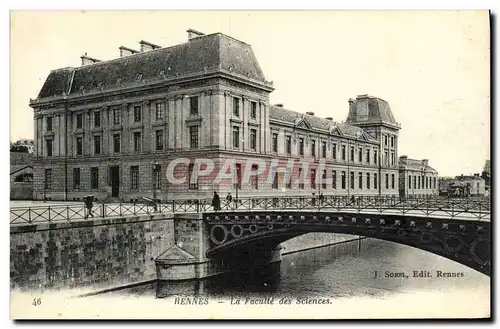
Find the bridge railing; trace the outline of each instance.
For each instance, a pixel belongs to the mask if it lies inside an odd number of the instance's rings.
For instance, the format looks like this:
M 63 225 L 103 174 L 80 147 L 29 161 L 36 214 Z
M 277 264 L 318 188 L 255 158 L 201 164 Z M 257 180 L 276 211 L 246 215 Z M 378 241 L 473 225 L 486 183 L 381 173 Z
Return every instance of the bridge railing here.
M 269 196 L 262 197 L 246 197 L 231 201 L 221 200 L 221 208 L 218 212 L 235 211 L 270 210 L 321 210 L 357 212 L 376 212 L 382 214 L 391 214 L 445 217 L 483 220 L 490 218 L 490 199 L 427 197 L 405 199 L 389 196 L 326 196 L 322 197 L 292 196 L 279 197 Z M 83 205 L 60 205 L 14 208 L 10 208 L 10 225 L 17 225 L 79 221 L 95 218 L 122 217 L 169 213 L 196 213 L 214 211 L 210 200 L 176 200 L 154 205 L 134 203 L 96 204 L 92 207 L 92 213 Z

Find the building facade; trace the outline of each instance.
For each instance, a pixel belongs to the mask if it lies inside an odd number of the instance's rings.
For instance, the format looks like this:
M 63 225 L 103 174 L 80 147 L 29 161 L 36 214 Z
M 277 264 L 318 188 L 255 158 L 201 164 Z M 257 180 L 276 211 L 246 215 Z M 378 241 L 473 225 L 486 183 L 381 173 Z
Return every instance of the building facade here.
M 440 184 L 444 184 L 440 194 L 452 197 L 467 196 L 481 196 L 488 195 L 486 188 L 485 180 L 477 173 L 473 175 L 463 175 L 463 174 L 452 179 L 442 179 Z
M 435 196 L 439 195 L 439 179 L 437 170 L 436 170 L 430 166 L 427 159 L 419 160 L 411 159 L 406 156 L 401 156 L 399 159 L 399 175 L 400 179 L 399 184 L 399 196 L 407 198 L 425 196 Z
M 165 49 L 141 40 L 141 52 L 120 46 L 120 57 L 109 61 L 101 61 L 82 55 L 82 67 L 53 70 L 47 78 L 37 98 L 29 103 L 35 112 L 34 199 L 75 200 L 91 193 L 100 200 L 108 199 L 130 201 L 142 197 L 155 197 L 162 200 L 204 198 L 210 198 L 215 190 L 223 194 L 229 192 L 242 196 L 261 195 L 307 195 L 322 193 L 326 195 L 398 195 L 398 134 L 400 126 L 395 120 L 388 103 L 380 98 L 364 95 L 349 100 L 349 110 L 346 123 L 335 122 L 332 118 L 319 118 L 311 112 L 301 113 L 285 109 L 282 105 L 270 105 L 269 96 L 274 89 L 272 83 L 266 80 L 251 47 L 246 43 L 220 33 L 206 35 L 189 29 L 188 42 Z

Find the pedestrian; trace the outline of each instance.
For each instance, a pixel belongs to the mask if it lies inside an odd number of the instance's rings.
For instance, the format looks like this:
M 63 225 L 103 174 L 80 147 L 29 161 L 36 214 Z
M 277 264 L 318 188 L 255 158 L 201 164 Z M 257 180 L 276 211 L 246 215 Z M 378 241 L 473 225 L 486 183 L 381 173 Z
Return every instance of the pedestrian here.
M 324 196 L 323 193 L 320 193 L 319 198 L 320 204 L 322 205 L 324 200 Z
M 226 197 L 227 207 L 230 208 L 232 203 L 233 198 L 232 197 L 231 193 L 229 192 Z
M 216 191 L 214 191 L 214 195 L 212 201 L 212 206 L 214 210 L 215 211 L 219 211 L 221 209 L 220 204 L 220 198 Z
M 93 196 L 86 196 L 85 199 L 85 206 L 87 210 L 87 214 L 85 215 L 85 219 L 88 218 L 89 215 L 93 217 L 91 218 L 94 218 L 93 211 L 92 213 L 93 201 Z

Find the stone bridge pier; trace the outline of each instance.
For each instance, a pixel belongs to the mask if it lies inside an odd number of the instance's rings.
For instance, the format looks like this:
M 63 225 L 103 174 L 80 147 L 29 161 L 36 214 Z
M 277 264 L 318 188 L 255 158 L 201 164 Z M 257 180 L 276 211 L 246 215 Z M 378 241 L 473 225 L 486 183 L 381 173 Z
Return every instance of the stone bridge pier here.
M 207 257 L 206 253 L 212 246 L 209 228 L 201 213 L 192 213 L 190 214 L 175 214 L 174 219 L 174 244 L 158 256 L 156 262 L 157 279 L 173 281 L 180 280 L 200 279 L 225 273 L 238 271 L 249 272 L 257 271 L 270 265 L 281 262 L 281 249 L 279 242 L 271 240 L 267 241 L 256 241 L 252 245 L 247 244 L 239 248 L 232 248 L 214 255 Z

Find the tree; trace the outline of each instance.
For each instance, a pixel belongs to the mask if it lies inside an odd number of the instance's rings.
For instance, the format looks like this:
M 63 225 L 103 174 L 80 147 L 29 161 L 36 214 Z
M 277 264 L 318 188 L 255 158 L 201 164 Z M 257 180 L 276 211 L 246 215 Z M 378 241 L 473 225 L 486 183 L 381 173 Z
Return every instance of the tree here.
M 26 146 L 11 144 L 10 148 L 10 152 L 16 152 L 29 153 L 29 151 L 27 147 Z

